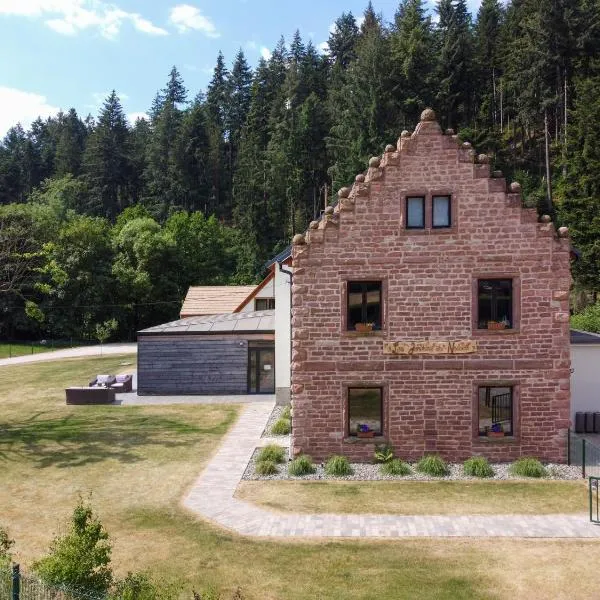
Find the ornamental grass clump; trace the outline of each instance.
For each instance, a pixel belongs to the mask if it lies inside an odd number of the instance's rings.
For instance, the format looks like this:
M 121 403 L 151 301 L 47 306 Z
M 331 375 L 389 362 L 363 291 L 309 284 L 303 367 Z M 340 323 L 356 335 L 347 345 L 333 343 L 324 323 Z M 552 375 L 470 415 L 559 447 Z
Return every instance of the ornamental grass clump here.
M 317 468 L 314 465 L 311 457 L 307 455 L 300 455 L 296 458 L 290 462 L 288 469 L 289 474 L 293 476 L 302 476 L 315 473 Z
M 389 461 L 385 462 L 381 464 L 379 469 L 381 474 L 385 475 L 394 476 L 405 476 L 411 474 L 411 469 L 409 465 L 400 459 L 395 458 Z
M 349 463 L 347 457 L 335 455 L 330 457 L 325 465 L 325 474 L 333 476 L 344 476 L 351 475 L 353 471 Z
M 381 444 L 376 446 L 374 453 L 374 461 L 377 463 L 386 463 L 392 461 L 394 458 L 394 453 L 393 448 L 389 445 L 385 444 Z
M 291 420 L 291 406 L 289 405 L 287 405 L 283 410 L 280 416 L 280 418 Z
M 442 477 L 449 474 L 449 470 L 445 461 L 439 455 L 426 455 L 419 460 L 416 466 L 416 470 L 427 475 L 438 477 Z
M 548 470 L 543 466 L 539 460 L 531 457 L 525 457 L 517 460 L 510 466 L 509 472 L 513 475 L 524 477 L 539 478 L 548 477 Z
M 274 461 L 270 460 L 264 460 L 256 463 L 255 469 L 257 474 L 263 476 L 272 475 L 278 473 L 277 465 Z
M 286 435 L 290 433 L 291 429 L 291 423 L 290 419 L 288 419 L 281 417 L 274 424 L 271 429 L 271 433 L 275 435 Z
M 479 457 L 472 457 L 466 460 L 463 465 L 464 474 L 468 476 L 483 478 L 493 477 L 495 472 L 485 457 L 477 456 Z
M 285 449 L 277 444 L 269 444 L 260 450 L 257 458 L 257 462 L 270 461 L 277 463 L 283 463 L 285 459 Z

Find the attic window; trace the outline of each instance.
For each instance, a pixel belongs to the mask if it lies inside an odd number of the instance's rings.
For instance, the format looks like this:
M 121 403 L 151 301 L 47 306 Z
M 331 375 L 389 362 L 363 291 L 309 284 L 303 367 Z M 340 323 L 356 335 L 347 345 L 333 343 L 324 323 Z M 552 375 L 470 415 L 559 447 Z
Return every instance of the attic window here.
M 432 228 L 447 228 L 451 227 L 451 200 L 450 196 L 433 196 L 432 201 Z
M 275 308 L 275 298 L 256 298 L 255 301 L 255 310 L 258 311 L 267 310 L 271 310 Z
M 407 229 L 425 229 L 425 198 L 421 196 L 417 197 L 406 197 L 406 225 Z

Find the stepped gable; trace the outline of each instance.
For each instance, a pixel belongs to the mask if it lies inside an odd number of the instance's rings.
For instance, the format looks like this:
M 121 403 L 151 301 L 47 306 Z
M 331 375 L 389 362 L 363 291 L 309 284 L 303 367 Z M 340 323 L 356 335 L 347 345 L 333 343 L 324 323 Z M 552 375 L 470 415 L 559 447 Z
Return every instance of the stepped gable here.
M 433 110 L 428 108 L 424 110 L 414 132 L 402 131 L 396 145 L 387 145 L 382 156 L 371 157 L 366 172 L 357 174 L 351 187 L 342 187 L 338 192 L 337 205 L 328 207 L 320 220 L 311 222 L 305 233 L 295 235 L 292 242 L 292 257 L 310 256 L 310 245 L 323 243 L 331 236 L 342 235 L 345 222 L 355 222 L 357 218 L 368 219 L 369 210 L 377 210 L 375 199 L 382 190 L 391 175 L 402 172 L 404 168 L 417 164 L 420 170 L 425 169 L 439 157 L 447 163 L 450 156 L 457 162 L 456 175 L 463 179 L 482 182 L 477 191 L 482 194 L 489 194 L 498 202 L 507 207 L 514 213 L 520 213 L 521 222 L 532 223 L 532 234 L 552 236 L 565 239 L 560 243 L 563 248 L 568 246 L 568 228 L 562 227 L 557 231 L 548 214 L 538 219 L 536 208 L 525 208 L 522 203 L 521 186 L 517 181 L 508 185 L 501 171 L 491 172 L 489 156 L 482 154 L 478 155 L 469 142 L 461 143 L 457 135 L 450 128 L 443 133 Z M 403 180 L 393 184 L 403 188 Z M 405 182 L 410 186 L 412 182 Z

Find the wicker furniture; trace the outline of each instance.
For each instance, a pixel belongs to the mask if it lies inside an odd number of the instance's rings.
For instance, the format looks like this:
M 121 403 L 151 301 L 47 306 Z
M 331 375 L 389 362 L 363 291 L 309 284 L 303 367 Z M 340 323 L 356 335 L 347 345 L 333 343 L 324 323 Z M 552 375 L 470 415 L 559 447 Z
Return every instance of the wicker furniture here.
M 66 404 L 71 405 L 112 404 L 115 400 L 115 390 L 108 387 L 96 386 L 98 387 L 74 387 L 66 388 Z

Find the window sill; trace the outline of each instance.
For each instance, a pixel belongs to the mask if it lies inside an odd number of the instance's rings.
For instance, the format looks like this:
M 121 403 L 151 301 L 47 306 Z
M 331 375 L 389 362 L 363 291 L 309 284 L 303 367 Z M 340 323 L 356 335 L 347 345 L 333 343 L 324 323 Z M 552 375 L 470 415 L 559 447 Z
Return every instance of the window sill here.
M 342 332 L 342 335 L 349 337 L 385 337 L 386 333 L 384 330 L 376 330 L 365 332 L 361 332 L 353 330 L 347 330 Z
M 484 337 L 488 335 L 493 336 L 500 335 L 504 335 L 519 334 L 520 332 L 519 328 L 503 329 L 496 329 L 498 330 L 490 329 L 483 329 L 473 328 L 472 333 L 473 336 L 479 336 Z
M 519 441 L 517 437 L 513 436 L 493 437 L 482 436 L 478 436 L 475 440 L 477 442 L 481 442 L 486 444 L 491 443 L 493 444 L 498 443 L 500 444 L 505 443 L 515 443 Z
M 352 444 L 371 444 L 375 443 L 380 444 L 387 443 L 387 439 L 386 436 L 381 435 L 379 436 L 374 436 L 370 438 L 360 438 L 356 436 L 351 436 L 343 438 L 343 443 Z

